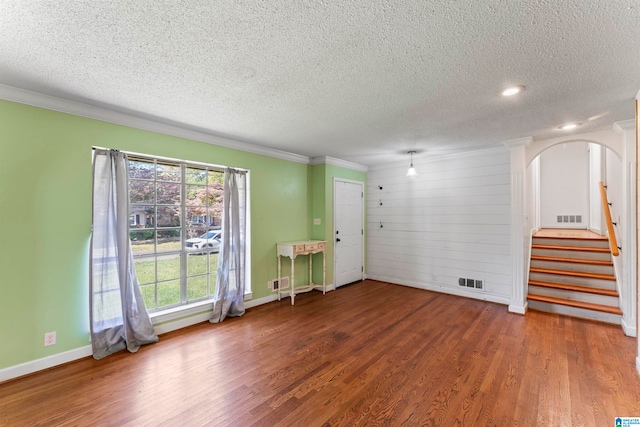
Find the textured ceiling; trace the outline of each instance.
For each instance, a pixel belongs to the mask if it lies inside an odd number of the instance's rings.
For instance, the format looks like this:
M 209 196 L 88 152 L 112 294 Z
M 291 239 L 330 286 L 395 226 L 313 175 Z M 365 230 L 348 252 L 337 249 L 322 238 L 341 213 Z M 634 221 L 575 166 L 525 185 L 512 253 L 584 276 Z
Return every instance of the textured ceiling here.
M 372 1 L 284 0 L 157 1 L 0 0 L 0 83 L 122 111 L 307 156 L 330 156 L 367 165 L 404 158 L 408 149 L 428 156 L 499 146 L 505 140 L 529 136 L 538 139 L 562 135 L 556 127 L 571 120 L 584 123 L 575 133 L 611 127 L 615 121 L 633 118 L 633 98 L 640 88 L 640 0 L 439 1 L 435 0 Z M 526 92 L 512 98 L 499 97 L 500 89 L 512 84 L 526 85 Z

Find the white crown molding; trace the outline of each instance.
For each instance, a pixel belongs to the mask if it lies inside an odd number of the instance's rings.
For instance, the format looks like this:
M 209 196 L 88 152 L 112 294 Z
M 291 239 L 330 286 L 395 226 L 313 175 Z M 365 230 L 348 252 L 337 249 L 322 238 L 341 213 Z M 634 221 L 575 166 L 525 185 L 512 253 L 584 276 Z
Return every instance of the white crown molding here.
M 431 156 L 427 154 L 419 154 L 413 156 L 414 163 L 420 161 L 422 164 L 442 161 L 450 159 L 461 159 L 470 157 L 474 157 L 485 154 L 495 152 L 504 152 L 508 148 L 504 146 L 498 146 L 496 147 L 486 148 L 478 150 L 467 151 L 455 153 L 445 154 L 435 156 Z M 402 165 L 405 169 L 408 165 L 408 156 L 406 160 L 397 160 L 387 163 L 376 164 L 369 167 L 368 170 L 373 171 L 378 171 L 386 169 L 392 169 Z
M 305 164 L 311 163 L 309 157 L 270 148 L 247 142 L 215 135 L 178 126 L 119 112 L 102 107 L 65 99 L 3 84 L 0 84 L 0 99 L 88 118 L 144 130 L 201 142 L 247 152 Z
M 328 164 L 335 166 L 342 167 L 353 170 L 364 172 L 368 172 L 368 167 L 360 164 L 340 159 L 327 156 L 323 156 L 321 157 L 317 157 L 311 158 L 310 163 L 311 165 Z
M 484 154 L 494 152 L 504 152 L 505 147 L 501 146 L 496 146 L 494 147 L 484 148 L 476 150 L 466 151 L 432 156 L 427 153 L 420 154 L 420 153 L 413 155 L 414 161 L 419 160 L 424 160 L 428 162 L 433 161 L 437 161 L 444 160 L 450 158 L 456 158 L 473 157 Z M 406 159 L 395 163 L 406 164 Z
M 624 131 L 628 131 L 635 130 L 635 121 L 634 119 L 630 119 L 628 120 L 615 122 L 612 129 L 618 133 L 623 133 Z
M 525 137 L 521 138 L 504 141 L 503 144 L 510 148 L 520 146 L 526 145 L 532 142 L 534 138 L 530 137 Z

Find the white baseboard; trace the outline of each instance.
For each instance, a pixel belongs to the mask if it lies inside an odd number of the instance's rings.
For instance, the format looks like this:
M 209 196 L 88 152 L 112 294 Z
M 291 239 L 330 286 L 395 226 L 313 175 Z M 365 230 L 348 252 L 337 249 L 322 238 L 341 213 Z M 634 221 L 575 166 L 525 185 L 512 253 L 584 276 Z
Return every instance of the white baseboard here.
M 277 296 L 278 295 L 275 294 L 271 295 L 253 300 L 245 301 L 245 308 L 250 308 L 269 303 L 275 301 L 277 301 Z
M 632 337 L 636 337 L 637 335 L 635 324 L 630 325 L 626 322 L 624 318 L 622 318 L 621 323 L 621 325 L 625 334 L 626 335 Z
M 313 290 L 317 291 L 322 292 L 322 285 L 315 285 L 312 289 L 306 290 L 302 292 L 296 290 L 296 295 L 299 295 L 303 293 L 309 292 Z M 290 297 L 290 287 L 285 290 L 281 290 L 281 298 L 286 298 Z M 264 302 L 260 304 L 268 302 L 275 301 L 277 300 L 277 295 L 275 292 L 274 295 L 260 299 L 265 300 L 269 299 L 269 301 Z M 326 290 L 327 292 L 335 290 L 335 284 L 326 284 Z M 247 303 L 244 304 L 248 309 Z M 255 305 L 260 305 L 259 303 Z
M 205 312 L 201 313 L 187 317 L 153 326 L 157 335 L 160 335 L 190 326 L 207 321 L 208 321 L 212 314 L 212 310 L 208 310 Z
M 78 348 L 21 364 L 2 369 L 0 369 L 0 383 L 39 371 L 87 357 L 92 355 L 92 347 L 90 345 Z M 152 319 L 155 322 L 154 327 L 156 334 L 160 335 L 203 322 L 208 321 L 211 315 L 212 309 L 212 304 L 208 303 L 197 307 L 197 313 L 182 313 L 182 317 L 177 313 L 172 312 Z M 277 300 L 277 295 L 269 295 L 269 296 L 252 300 L 245 301 L 245 308 L 251 308 Z
M 595 227 L 591 228 L 587 228 L 590 230 L 588 231 L 591 231 L 597 234 L 601 235 L 605 235 L 606 234 L 602 233 L 600 229 Z
M 82 347 L 39 359 L 2 369 L 0 369 L 0 383 L 8 380 L 60 365 L 92 355 L 92 349 L 90 345 Z
M 529 303 L 525 302 L 524 306 L 512 305 L 511 303 L 508 307 L 508 311 L 512 313 L 520 314 L 525 315 L 528 309 L 528 304 Z
M 427 290 L 474 299 L 487 301 L 501 304 L 508 305 L 509 301 L 508 297 L 504 297 L 488 294 L 484 292 L 473 292 L 464 290 L 464 288 L 459 289 L 451 287 L 444 286 L 437 284 L 432 284 L 403 280 L 380 276 L 374 276 L 372 275 L 367 278 L 374 280 Z

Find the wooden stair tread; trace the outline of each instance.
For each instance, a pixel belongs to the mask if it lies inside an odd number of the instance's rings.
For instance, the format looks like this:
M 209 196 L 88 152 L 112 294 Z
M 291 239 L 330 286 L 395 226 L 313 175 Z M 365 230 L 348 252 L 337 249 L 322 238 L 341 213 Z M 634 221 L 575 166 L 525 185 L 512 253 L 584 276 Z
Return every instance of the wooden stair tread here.
M 532 249 L 542 249 L 559 250 L 574 251 L 595 252 L 606 253 L 610 253 L 609 248 L 588 247 L 580 246 L 568 246 L 544 245 L 532 244 Z
M 600 304 L 591 303 L 571 300 L 560 298 L 545 296 L 533 294 L 528 294 L 527 299 L 535 301 L 557 304 L 574 307 L 609 313 L 614 314 L 622 315 L 622 311 L 618 307 L 608 306 Z
M 546 261 L 561 262 L 576 263 L 596 265 L 609 266 L 613 266 L 613 261 L 596 260 L 580 258 L 572 258 L 560 257 L 548 256 L 532 255 L 531 258 L 533 260 Z
M 560 270 L 544 268 L 531 267 L 529 272 L 552 274 L 579 277 L 615 281 L 615 277 L 613 275 L 594 273 L 589 273 L 576 271 Z
M 615 297 L 619 297 L 618 291 L 614 290 L 598 288 L 577 285 L 543 281 L 537 280 L 529 280 L 529 285 L 551 288 L 571 291 L 588 293 L 601 295 Z
M 568 236 L 539 236 L 533 235 L 532 238 L 539 239 L 548 239 L 565 240 L 569 240 L 592 241 L 608 241 L 608 238 L 603 236 L 604 237 L 578 237 L 572 236 L 574 237 Z

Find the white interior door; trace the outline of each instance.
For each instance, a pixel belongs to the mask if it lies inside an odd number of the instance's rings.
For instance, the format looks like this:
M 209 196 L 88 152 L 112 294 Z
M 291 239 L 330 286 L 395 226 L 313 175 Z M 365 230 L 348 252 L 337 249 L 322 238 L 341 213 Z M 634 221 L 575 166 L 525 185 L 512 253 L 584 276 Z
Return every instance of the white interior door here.
M 363 229 L 364 225 L 363 210 L 363 199 L 364 183 L 337 179 L 334 182 L 334 231 L 335 283 L 336 287 L 364 279 L 363 278 Z

